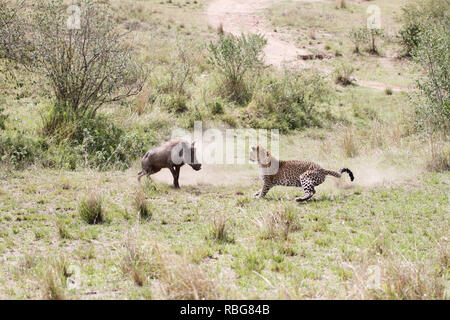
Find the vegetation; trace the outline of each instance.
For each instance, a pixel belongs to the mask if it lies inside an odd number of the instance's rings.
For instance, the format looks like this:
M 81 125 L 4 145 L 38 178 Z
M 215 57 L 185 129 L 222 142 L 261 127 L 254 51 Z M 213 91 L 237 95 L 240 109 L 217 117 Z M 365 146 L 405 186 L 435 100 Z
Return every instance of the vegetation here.
M 423 27 L 418 36 L 418 44 L 412 52 L 413 60 L 422 66 L 426 74 L 426 78 L 418 80 L 418 86 L 421 94 L 417 101 L 419 118 L 425 128 L 429 130 L 438 130 L 447 131 L 450 127 L 450 78 L 449 74 L 450 66 L 450 38 L 447 31 L 450 26 L 450 18 L 446 17 L 441 20 L 434 21 L 434 23 L 430 23 Z
M 0 259 L 0 299 L 448 299 L 449 260 L 448 231 L 450 150 L 448 136 L 448 2 L 404 0 L 403 12 L 396 1 L 292 1 L 258 2 L 261 10 L 244 14 L 230 12 L 232 24 L 209 25 L 204 17 L 213 1 L 110 0 L 106 1 L 83 0 L 81 6 L 92 6 L 88 20 L 81 10 L 80 29 L 67 29 L 67 17 L 73 14 L 64 1 L 7 1 L 0 1 Z M 252 197 L 261 186 L 256 165 L 204 165 L 198 173 L 185 165 L 180 171 L 181 189 L 173 189 L 168 169 L 137 182 L 141 158 L 146 150 L 169 139 L 173 128 L 191 129 L 197 119 L 203 121 L 203 129 L 253 128 L 280 129 L 280 159 L 309 159 L 329 169 L 351 168 L 356 180 L 328 178 L 318 189 L 312 201 L 300 204 L 293 200 L 303 192 L 297 188 L 275 187 L 262 200 Z M 375 48 L 381 55 L 371 54 L 371 35 L 365 26 L 367 6 L 377 4 L 383 12 L 383 37 L 375 35 Z M 78 40 L 87 40 L 89 51 L 83 51 Z M 244 24 L 250 33 L 234 34 Z M 83 58 L 93 59 L 85 73 Z M 267 34 L 267 39 L 250 31 Z
M 98 196 L 94 194 L 90 194 L 86 199 L 84 199 L 80 202 L 78 211 L 80 216 L 83 221 L 89 224 L 96 224 L 101 223 L 105 221 L 105 216 L 102 207 L 102 200 Z
M 250 34 L 249 35 L 241 34 L 240 36 L 228 35 L 221 36 L 218 43 L 210 43 L 209 48 L 210 55 L 207 61 L 217 69 L 223 78 L 221 87 L 225 89 L 226 97 L 231 99 L 239 103 L 243 103 L 249 100 L 251 96 L 251 89 L 245 78 L 248 74 L 257 72 L 264 67 L 263 58 L 263 49 L 267 42 L 262 35 Z

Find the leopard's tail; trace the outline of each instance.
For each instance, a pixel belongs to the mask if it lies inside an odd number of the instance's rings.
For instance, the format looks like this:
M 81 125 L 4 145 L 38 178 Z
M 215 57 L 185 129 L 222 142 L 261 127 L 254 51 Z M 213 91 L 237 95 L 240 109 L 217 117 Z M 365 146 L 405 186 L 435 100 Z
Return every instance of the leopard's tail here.
M 344 172 L 348 173 L 351 180 L 352 181 L 354 181 L 354 176 L 352 172 L 352 171 L 347 168 L 344 168 L 337 172 L 330 170 L 325 170 L 325 172 L 326 174 L 331 175 L 335 177 L 340 178 L 343 172 L 344 174 Z

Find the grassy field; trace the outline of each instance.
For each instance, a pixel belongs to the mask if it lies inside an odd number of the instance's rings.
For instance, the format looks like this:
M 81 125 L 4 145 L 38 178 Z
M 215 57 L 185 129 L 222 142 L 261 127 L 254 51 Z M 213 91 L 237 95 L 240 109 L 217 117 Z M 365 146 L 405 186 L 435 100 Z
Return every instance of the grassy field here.
M 169 171 L 159 173 L 138 184 L 139 158 L 125 171 L 100 171 L 88 168 L 56 169 L 37 163 L 20 170 L 7 164 L 0 164 L 0 299 L 379 299 L 450 299 L 449 235 L 450 217 L 450 175 L 448 171 L 437 172 L 428 169 L 433 148 L 448 149 L 448 141 L 436 141 L 432 144 L 411 129 L 414 113 L 408 93 L 355 86 L 343 87 L 334 83 L 332 72 L 343 62 L 354 66 L 356 79 L 407 89 L 420 74 L 416 66 L 404 59 L 397 59 L 400 49 L 398 43 L 384 38 L 380 56 L 354 54 L 346 33 L 356 23 L 364 23 L 367 2 L 346 1 L 346 9 L 336 8 L 336 1 L 278 1 L 262 12 L 269 28 L 273 28 L 299 47 L 342 54 L 334 59 L 307 62 L 326 74 L 331 87 L 329 110 L 334 120 L 325 123 L 319 128 L 309 128 L 282 135 L 280 139 L 281 159 L 307 159 L 333 170 L 348 166 L 355 175 L 355 180 L 328 178 L 309 203 L 297 203 L 294 198 L 303 194 L 299 188 L 274 187 L 263 200 L 252 197 L 261 186 L 256 165 L 205 165 L 197 173 L 187 166 L 181 169 L 180 190 L 172 188 Z M 112 0 L 120 27 L 133 31 L 132 45 L 138 49 L 140 58 L 152 67 L 152 75 L 147 84 L 143 104 L 138 98 L 119 104 L 107 105 L 101 112 L 127 132 L 143 128 L 151 133 L 156 144 L 165 140 L 173 126 L 187 127 L 199 114 L 208 126 L 228 127 L 227 119 L 247 108 L 225 103 L 225 114 L 212 116 L 207 101 L 214 93 L 214 75 L 204 58 L 207 42 L 217 38 L 217 30 L 208 25 L 205 13 L 210 1 L 150 1 Z M 2 76 L 0 101 L 8 116 L 7 129 L 32 136 L 39 135 L 42 125 L 40 115 L 48 108 L 49 98 L 38 79 L 27 74 L 15 73 L 14 83 L 5 71 Z M 187 88 L 188 112 L 177 115 L 165 111 L 156 88 L 167 80 L 179 46 L 185 47 L 194 71 Z M 387 33 L 394 34 L 399 26 L 395 18 L 405 1 L 370 1 L 380 6 Z M 96 198 L 101 202 L 103 223 L 87 224 L 80 215 L 84 203 Z

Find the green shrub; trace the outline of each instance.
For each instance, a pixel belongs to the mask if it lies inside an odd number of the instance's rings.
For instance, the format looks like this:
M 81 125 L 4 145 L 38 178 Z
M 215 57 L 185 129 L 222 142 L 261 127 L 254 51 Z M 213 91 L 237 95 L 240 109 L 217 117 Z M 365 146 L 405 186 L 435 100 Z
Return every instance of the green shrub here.
M 448 15 L 449 5 L 448 1 L 434 0 L 427 0 L 423 1 L 417 1 L 412 3 L 408 3 L 406 6 L 402 7 L 402 13 L 399 20 L 402 22 L 402 27 L 399 32 L 401 42 L 404 47 L 404 55 L 410 57 L 415 49 L 416 50 L 419 45 L 421 32 L 429 26 L 448 19 Z
M 263 55 L 263 50 L 268 41 L 263 36 L 256 34 L 252 34 L 236 36 L 229 34 L 220 36 L 219 42 L 215 44 L 211 42 L 208 48 L 209 52 L 208 62 L 216 68 L 222 77 L 222 82 L 220 88 L 224 98 L 228 98 L 238 103 L 242 104 L 248 101 L 251 97 L 251 91 L 245 77 L 250 73 L 258 71 L 264 68 Z
M 324 111 L 321 107 L 325 105 L 331 93 L 323 77 L 317 73 L 313 72 L 299 72 L 285 71 L 281 78 L 266 77 L 262 80 L 256 93 L 247 108 L 242 120 L 252 127 L 268 129 L 277 128 L 282 132 L 313 126 L 321 126 L 322 121 L 326 118 L 332 117 L 326 110 Z
M 153 145 L 153 138 L 152 133 L 145 133 L 143 129 L 139 128 L 135 131 L 127 132 L 116 126 L 107 118 L 101 115 L 93 119 L 87 118 L 75 119 L 66 113 L 60 113 L 52 109 L 48 116 L 43 116 L 44 128 L 52 127 L 53 133 L 51 140 L 52 147 L 50 149 L 44 164 L 53 167 L 53 166 L 66 168 L 72 170 L 79 166 L 95 168 L 100 170 L 115 169 L 127 169 L 136 158 L 141 156 L 145 152 L 149 145 Z M 62 117 L 58 120 L 54 121 L 54 117 Z
M 209 109 L 210 107 L 211 112 L 213 115 L 217 115 L 224 114 L 224 109 L 223 104 L 219 101 L 216 100 L 208 104 Z
M 363 47 L 367 47 L 369 53 L 374 54 L 378 54 L 378 49 L 376 43 L 376 39 L 384 35 L 382 29 L 373 28 L 369 29 L 366 25 L 358 28 L 354 28 L 350 31 L 349 36 L 350 39 L 354 45 L 354 53 L 360 53 Z
M 94 194 L 90 194 L 86 199 L 81 200 L 78 211 L 80 216 L 83 221 L 89 224 L 97 224 L 105 222 L 105 217 L 102 206 L 102 200 L 98 196 Z
M 429 132 L 438 131 L 448 132 L 450 128 L 450 78 L 449 74 L 450 66 L 450 36 L 448 32 L 450 28 L 450 18 L 446 17 L 438 21 L 433 20 L 422 29 L 419 38 L 419 44 L 412 52 L 412 59 L 421 66 L 425 72 L 426 76 L 418 80 L 418 86 L 419 90 L 418 94 L 413 95 L 417 113 L 418 126 L 425 129 Z
M 335 69 L 334 74 L 334 78 L 336 83 L 341 85 L 346 86 L 353 84 L 354 78 L 353 80 L 354 67 L 350 64 L 346 63 L 342 63 Z
M 16 168 L 22 168 L 35 162 L 48 147 L 46 143 L 42 138 L 25 136 L 24 134 L 16 132 L 14 133 L 4 132 L 0 134 L 0 158 L 3 163 L 9 164 Z
M 1 106 L 0 108 L 0 130 L 5 130 L 6 128 L 6 121 L 8 117 L 7 115 L 3 114 L 4 109 Z
M 401 42 L 405 49 L 405 53 L 404 55 L 408 57 L 412 55 L 411 54 L 412 50 L 416 48 L 418 46 L 420 30 L 420 27 L 418 23 L 413 23 L 411 22 L 406 25 L 405 24 L 399 32 L 401 40 Z
M 354 45 L 354 51 L 355 53 L 359 53 L 361 52 L 361 48 L 366 45 L 367 42 L 369 37 L 369 30 L 366 26 L 358 28 L 354 28 L 350 31 L 349 36 L 350 39 Z

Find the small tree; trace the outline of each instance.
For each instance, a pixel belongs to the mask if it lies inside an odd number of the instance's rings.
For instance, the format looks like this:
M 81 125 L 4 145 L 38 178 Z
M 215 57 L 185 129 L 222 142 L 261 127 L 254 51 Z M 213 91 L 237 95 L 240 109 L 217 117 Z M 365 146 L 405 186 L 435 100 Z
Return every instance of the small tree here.
M 106 103 L 121 100 L 127 97 L 138 94 L 141 90 L 145 79 L 145 75 L 141 67 L 133 61 L 131 48 L 124 44 L 124 35 L 117 30 L 115 21 L 108 7 L 99 1 L 93 0 L 80 0 L 78 6 L 66 7 L 62 1 L 48 0 L 33 4 L 29 14 L 22 10 L 19 19 L 15 10 L 9 19 L 15 21 L 25 21 L 19 30 L 13 26 L 5 28 L 1 31 L 0 49 L 7 58 L 18 58 L 17 47 L 27 49 L 22 52 L 20 59 L 14 59 L 25 65 L 28 70 L 44 77 L 50 84 L 56 100 L 48 128 L 47 133 L 52 133 L 51 129 L 65 121 L 72 119 L 89 118 L 94 118 L 98 109 Z M 11 29 L 20 36 L 16 41 L 10 42 L 4 33 Z
M 23 12 L 24 6 L 23 2 L 2 1 L 0 3 L 0 58 L 15 61 L 24 61 L 25 53 L 29 51 L 28 43 L 25 39 L 24 25 L 19 16 L 20 13 Z
M 350 39 L 354 45 L 354 52 L 359 54 L 360 52 L 361 47 L 365 45 L 367 43 L 369 35 L 368 28 L 364 26 L 359 28 L 354 28 L 350 31 L 349 36 Z
M 418 81 L 418 86 L 422 97 L 417 97 L 416 103 L 418 107 L 417 111 L 422 125 L 430 132 L 441 130 L 446 133 L 450 128 L 450 79 L 449 75 L 450 65 L 450 37 L 448 33 L 450 26 L 450 20 L 447 16 L 447 18 L 428 25 L 424 27 L 419 36 L 418 46 L 412 52 L 413 60 L 420 64 L 424 69 L 426 77 Z
M 218 44 L 210 43 L 209 48 L 209 52 L 208 63 L 214 65 L 224 78 L 224 88 L 227 95 L 233 100 L 239 103 L 242 103 L 248 100 L 248 89 L 245 82 L 245 77 L 248 72 L 260 70 L 264 68 L 263 55 L 263 50 L 268 41 L 263 36 L 256 34 L 251 34 L 238 36 L 230 35 L 221 36 Z
M 381 29 L 373 28 L 371 29 L 369 29 L 370 45 L 369 49 L 369 53 L 373 54 L 378 55 L 379 53 L 378 49 L 376 45 L 376 39 L 379 37 L 383 36 L 383 32 Z

